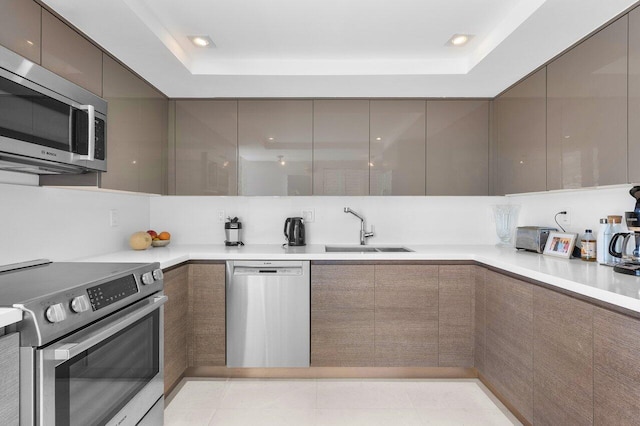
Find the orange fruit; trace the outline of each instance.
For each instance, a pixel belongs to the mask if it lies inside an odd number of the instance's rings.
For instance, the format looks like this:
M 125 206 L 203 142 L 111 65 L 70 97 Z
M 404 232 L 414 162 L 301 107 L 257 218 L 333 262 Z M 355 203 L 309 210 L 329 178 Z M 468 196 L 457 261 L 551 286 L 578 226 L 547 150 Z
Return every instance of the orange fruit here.
M 170 233 L 165 231 L 162 232 L 158 234 L 158 238 L 161 240 L 169 240 L 171 237 Z

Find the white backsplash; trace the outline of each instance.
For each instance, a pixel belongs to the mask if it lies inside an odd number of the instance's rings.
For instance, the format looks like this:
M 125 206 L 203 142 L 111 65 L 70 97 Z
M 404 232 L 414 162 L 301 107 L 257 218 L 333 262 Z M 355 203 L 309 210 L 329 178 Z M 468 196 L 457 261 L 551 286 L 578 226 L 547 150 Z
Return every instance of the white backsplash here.
M 147 229 L 149 222 L 149 195 L 65 189 L 9 184 L 0 184 L 0 265 L 13 263 L 40 258 L 46 258 L 56 261 L 67 260 L 112 252 L 128 248 L 128 237 L 133 232 Z M 110 227 L 109 210 L 117 210 L 119 222 L 118 227 Z
M 509 204 L 517 204 L 521 206 L 518 222 L 520 226 L 534 225 L 558 227 L 554 221 L 554 217 L 557 212 L 566 210 L 570 212 L 571 223 L 565 227 L 566 231 L 581 234 L 590 227 L 596 234 L 599 224 L 599 218 L 605 218 L 609 215 L 624 215 L 624 211 L 633 211 L 635 206 L 635 199 L 629 195 L 629 189 L 634 185 L 628 184 L 592 189 L 568 190 L 518 195 L 511 195 L 506 197 Z
M 302 210 L 314 210 L 315 222 L 306 224 L 307 244 L 335 243 L 340 244 L 359 244 L 360 221 L 354 216 L 343 212 L 344 207 L 350 207 L 365 218 L 367 230 L 374 226 L 375 236 L 368 240 L 368 244 L 493 244 L 497 242 L 491 205 L 505 203 L 505 197 L 346 197 L 199 197 L 169 196 L 151 199 L 151 227 L 157 231 L 165 230 L 172 233 L 172 240 L 179 243 L 221 243 L 225 240 L 224 221 L 218 222 L 219 212 L 224 211 L 226 216 L 238 216 L 243 225 L 243 242 L 248 243 L 284 243 L 283 228 L 285 218 L 293 216 L 302 216 Z

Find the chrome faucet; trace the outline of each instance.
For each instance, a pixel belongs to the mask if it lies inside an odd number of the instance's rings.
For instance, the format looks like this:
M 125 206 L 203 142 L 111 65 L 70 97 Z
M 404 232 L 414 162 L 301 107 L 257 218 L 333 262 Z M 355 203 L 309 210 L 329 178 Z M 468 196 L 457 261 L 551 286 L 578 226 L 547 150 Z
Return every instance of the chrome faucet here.
M 360 245 L 365 245 L 366 243 L 366 238 L 373 237 L 374 235 L 374 231 L 368 232 L 365 231 L 365 222 L 364 218 L 352 210 L 348 207 L 345 207 L 344 210 L 345 213 L 350 213 L 357 217 L 361 221 L 360 238 Z

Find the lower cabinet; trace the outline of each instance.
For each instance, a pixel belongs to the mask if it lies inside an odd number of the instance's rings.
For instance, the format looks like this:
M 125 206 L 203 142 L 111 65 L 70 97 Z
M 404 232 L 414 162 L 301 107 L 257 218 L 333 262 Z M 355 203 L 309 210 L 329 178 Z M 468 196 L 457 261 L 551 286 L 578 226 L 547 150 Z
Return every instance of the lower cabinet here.
M 164 306 L 164 380 L 165 394 L 172 388 L 181 377 L 188 365 L 187 355 L 188 305 L 188 279 L 189 265 L 184 265 L 164 273 L 164 292 L 168 299 Z
M 474 359 L 474 267 L 469 265 L 456 265 L 444 266 L 421 264 L 323 264 L 313 263 L 311 273 L 311 366 L 356 367 L 374 366 L 379 367 L 473 367 Z
M 19 387 L 19 333 L 12 333 L 0 337 L 0 417 L 3 425 L 11 426 L 19 424 L 19 398 L 20 394 Z
M 226 365 L 225 349 L 226 345 L 225 304 L 225 264 L 189 264 L 189 302 L 188 311 L 189 315 L 188 362 L 189 367 L 207 366 L 222 366 Z
M 498 392 L 529 422 L 533 422 L 533 286 L 512 278 L 488 270 L 485 291 L 486 312 L 485 317 L 485 353 L 483 374 Z
M 600 425 L 637 425 L 640 419 L 640 320 L 595 307 L 593 316 L 594 398 L 594 423 Z

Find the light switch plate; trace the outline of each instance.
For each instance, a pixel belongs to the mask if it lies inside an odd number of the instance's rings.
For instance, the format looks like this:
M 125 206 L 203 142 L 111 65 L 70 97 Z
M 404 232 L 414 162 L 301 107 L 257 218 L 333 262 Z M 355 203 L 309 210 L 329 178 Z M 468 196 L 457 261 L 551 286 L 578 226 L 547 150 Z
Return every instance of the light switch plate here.
M 303 220 L 307 223 L 311 223 L 315 221 L 315 210 L 313 209 L 305 209 L 303 210 L 302 211 L 302 216 Z
M 118 210 L 114 209 L 110 209 L 112 210 L 109 210 L 109 221 L 110 227 L 118 227 L 119 225 L 119 217 Z
M 561 211 L 566 211 L 566 214 L 558 215 L 557 217 L 559 224 L 564 226 L 567 225 L 571 225 L 571 210 L 569 209 L 565 209 Z

